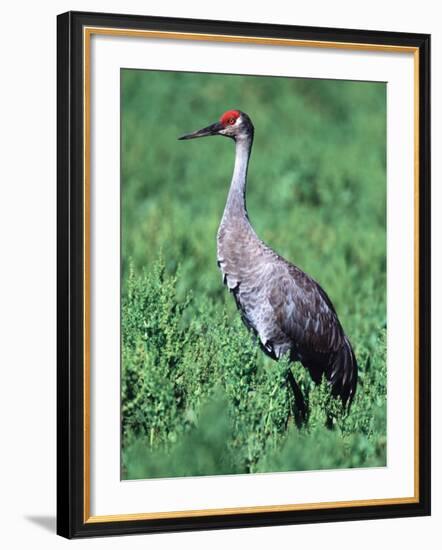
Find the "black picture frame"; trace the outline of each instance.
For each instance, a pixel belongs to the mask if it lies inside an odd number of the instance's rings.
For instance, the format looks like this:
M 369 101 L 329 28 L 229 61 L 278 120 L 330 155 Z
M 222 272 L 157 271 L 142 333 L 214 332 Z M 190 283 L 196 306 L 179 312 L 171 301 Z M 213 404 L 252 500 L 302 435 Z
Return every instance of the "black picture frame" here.
M 58 303 L 57 352 L 57 534 L 68 538 L 209 529 L 235 528 L 304 523 L 419 516 L 430 515 L 430 35 L 422 34 L 370 31 L 169 18 L 97 13 L 70 12 L 57 16 L 57 174 L 58 186 L 57 209 L 57 299 Z M 337 507 L 308 510 L 269 511 L 189 517 L 168 517 L 114 521 L 89 521 L 85 514 L 85 502 L 84 415 L 85 386 L 84 369 L 84 236 L 85 218 L 83 189 L 84 165 L 84 98 L 83 73 L 84 27 L 101 27 L 253 37 L 262 37 L 343 43 L 410 47 L 415 49 L 419 60 L 419 144 L 419 224 L 418 228 L 419 256 L 418 262 L 419 280 L 419 393 L 418 397 L 419 425 L 419 497 L 414 503 Z

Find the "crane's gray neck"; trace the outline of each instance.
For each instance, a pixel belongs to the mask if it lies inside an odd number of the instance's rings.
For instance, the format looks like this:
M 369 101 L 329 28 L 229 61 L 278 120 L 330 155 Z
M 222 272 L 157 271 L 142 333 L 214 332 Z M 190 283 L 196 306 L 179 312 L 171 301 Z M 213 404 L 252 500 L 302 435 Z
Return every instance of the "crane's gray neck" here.
M 224 218 L 231 216 L 248 218 L 246 206 L 246 187 L 248 166 L 253 140 L 251 135 L 236 139 L 236 152 L 234 168 L 229 192 L 224 212 Z

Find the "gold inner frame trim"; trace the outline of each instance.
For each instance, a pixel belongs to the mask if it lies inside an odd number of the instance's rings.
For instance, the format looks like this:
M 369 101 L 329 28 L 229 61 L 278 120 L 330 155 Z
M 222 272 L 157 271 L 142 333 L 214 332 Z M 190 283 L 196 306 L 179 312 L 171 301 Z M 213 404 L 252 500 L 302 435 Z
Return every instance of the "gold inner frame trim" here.
M 410 504 L 419 502 L 419 314 L 419 69 L 419 49 L 416 47 L 359 43 L 287 39 L 214 34 L 122 29 L 103 27 L 83 27 L 83 40 L 84 144 L 83 156 L 84 180 L 84 305 L 84 400 L 83 409 L 84 431 L 84 497 L 83 506 L 84 523 L 92 523 L 217 516 L 223 515 L 345 508 L 357 506 L 374 506 L 400 504 Z M 91 61 L 90 56 L 91 36 L 98 35 L 220 42 L 242 43 L 262 45 L 321 48 L 397 53 L 412 53 L 414 64 L 414 495 L 409 497 L 293 504 L 175 511 L 91 516 L 90 449 L 90 405 L 91 401 L 90 378 L 90 311 L 91 307 L 90 294 L 90 167 L 91 163 L 90 152 Z

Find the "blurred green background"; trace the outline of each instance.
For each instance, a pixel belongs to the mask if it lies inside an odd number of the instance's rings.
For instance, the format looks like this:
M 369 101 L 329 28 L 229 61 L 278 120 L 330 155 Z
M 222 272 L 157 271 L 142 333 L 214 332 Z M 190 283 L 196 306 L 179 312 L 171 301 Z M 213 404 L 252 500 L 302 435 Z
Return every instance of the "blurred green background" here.
M 378 83 L 127 70 L 121 71 L 122 185 L 122 478 L 139 478 L 385 465 L 386 457 L 386 376 L 385 355 L 386 305 L 386 86 Z M 309 403 L 309 420 L 299 429 L 292 419 L 292 398 L 283 381 L 285 365 L 266 359 L 241 323 L 233 300 L 223 285 L 216 264 L 216 232 L 223 210 L 234 162 L 234 143 L 217 136 L 188 142 L 177 141 L 178 136 L 214 123 L 223 112 L 234 107 L 248 113 L 255 125 L 255 140 L 249 169 L 247 199 L 248 213 L 259 236 L 274 249 L 314 277 L 327 291 L 353 344 L 360 367 L 360 385 L 349 415 L 330 396 L 326 384 L 314 387 L 300 365 L 293 367 Z

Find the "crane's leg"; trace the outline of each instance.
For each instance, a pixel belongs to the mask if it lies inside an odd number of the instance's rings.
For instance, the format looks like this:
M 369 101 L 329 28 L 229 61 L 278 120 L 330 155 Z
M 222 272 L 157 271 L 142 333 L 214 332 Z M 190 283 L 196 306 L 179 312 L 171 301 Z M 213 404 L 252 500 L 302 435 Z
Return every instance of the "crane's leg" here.
M 307 409 L 305 401 L 302 393 L 300 388 L 295 379 L 291 369 L 288 369 L 287 375 L 287 379 L 290 385 L 293 392 L 295 404 L 294 416 L 295 422 L 298 428 L 302 426 L 307 418 Z

